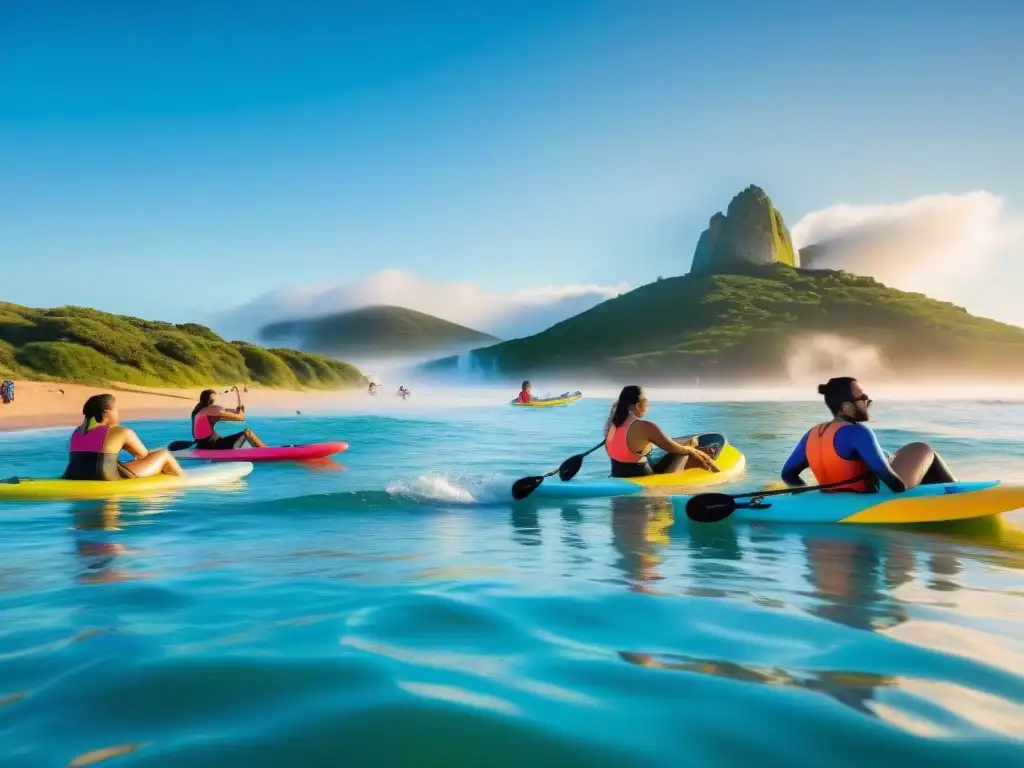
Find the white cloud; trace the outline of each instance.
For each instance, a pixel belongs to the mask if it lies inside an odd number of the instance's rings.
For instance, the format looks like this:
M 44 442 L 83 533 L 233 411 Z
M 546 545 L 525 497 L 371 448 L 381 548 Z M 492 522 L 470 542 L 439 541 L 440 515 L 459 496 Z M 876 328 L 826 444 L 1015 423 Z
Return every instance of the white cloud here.
M 214 320 L 214 326 L 234 337 L 255 338 L 259 326 L 279 320 L 317 316 L 375 305 L 397 305 L 434 315 L 503 338 L 513 338 L 533 334 L 629 289 L 627 284 L 545 286 L 513 293 L 488 291 L 471 282 L 439 283 L 398 269 L 388 269 L 356 282 L 327 285 L 292 286 L 275 289 L 247 304 L 220 314 Z
M 891 205 L 861 205 L 840 204 L 806 215 L 791 230 L 796 248 L 825 243 L 819 255 L 804 261 L 803 266 L 813 268 L 840 268 L 853 273 L 871 276 L 890 286 L 925 293 L 937 298 L 954 299 L 965 297 L 964 282 L 983 274 L 1001 252 L 1013 245 L 1024 242 L 1024 222 L 1006 216 L 1003 199 L 985 191 L 974 191 L 961 195 L 930 195 Z

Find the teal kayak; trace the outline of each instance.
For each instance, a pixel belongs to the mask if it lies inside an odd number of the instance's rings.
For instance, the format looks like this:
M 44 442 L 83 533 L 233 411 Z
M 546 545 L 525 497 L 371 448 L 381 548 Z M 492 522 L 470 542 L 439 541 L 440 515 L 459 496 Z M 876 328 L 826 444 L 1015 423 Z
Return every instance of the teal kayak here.
M 961 482 L 920 486 L 903 493 L 894 493 L 885 488 L 877 493 L 824 493 L 816 491 L 763 497 L 758 504 L 750 508 L 737 508 L 727 520 L 742 522 L 837 524 L 902 524 L 946 522 L 987 517 L 1024 508 L 1024 486 L 1005 485 L 999 481 Z M 685 518 L 685 506 L 691 495 L 672 495 L 670 499 L 678 518 Z M 745 503 L 753 500 L 744 498 L 738 501 Z

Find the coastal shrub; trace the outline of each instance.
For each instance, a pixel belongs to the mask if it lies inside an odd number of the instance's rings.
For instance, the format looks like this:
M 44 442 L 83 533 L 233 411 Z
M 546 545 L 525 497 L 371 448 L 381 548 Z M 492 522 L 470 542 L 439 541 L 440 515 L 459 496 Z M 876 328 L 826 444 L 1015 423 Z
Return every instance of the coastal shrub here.
M 199 337 L 216 342 L 224 342 L 223 338 L 207 327 L 194 323 L 183 323 L 174 326 L 179 330 L 190 335 Z
M 168 386 L 205 386 L 214 381 L 254 382 L 273 387 L 298 387 L 300 379 L 309 387 L 328 388 L 360 385 L 361 373 L 351 365 L 314 355 L 287 350 L 288 361 L 258 346 L 228 342 L 206 327 L 195 323 L 176 324 L 110 314 L 88 308 L 67 306 L 43 311 L 0 301 L 0 373 L 99 384 L 118 382 L 155 387 Z M 250 374 L 250 367 L 259 375 Z
M 50 378 L 100 385 L 110 381 L 149 385 L 157 385 L 161 382 L 152 380 L 133 367 L 119 364 L 92 348 L 71 342 L 57 341 L 53 342 L 31 342 L 17 349 L 15 353 L 15 360 L 19 365 Z
M 278 356 L 290 369 L 302 386 L 311 388 L 326 389 L 361 386 L 363 377 L 361 372 L 355 366 L 320 355 L 281 348 L 273 348 L 268 351 Z
M 7 341 L 0 339 L 0 373 L 7 376 L 18 375 L 19 371 L 15 358 L 15 347 Z
M 287 388 L 297 388 L 299 384 L 294 374 L 281 358 L 265 349 L 253 345 L 241 344 L 238 348 L 245 361 L 250 376 L 253 381 L 268 387 Z
M 36 325 L 49 339 L 74 342 L 94 348 L 118 362 L 140 367 L 147 344 L 145 337 L 136 329 L 125 323 L 113 327 L 86 316 L 48 316 L 40 319 Z
M 155 347 L 160 353 L 191 367 L 198 367 L 204 362 L 201 354 L 188 338 L 182 334 L 174 333 L 163 333 L 156 340 Z

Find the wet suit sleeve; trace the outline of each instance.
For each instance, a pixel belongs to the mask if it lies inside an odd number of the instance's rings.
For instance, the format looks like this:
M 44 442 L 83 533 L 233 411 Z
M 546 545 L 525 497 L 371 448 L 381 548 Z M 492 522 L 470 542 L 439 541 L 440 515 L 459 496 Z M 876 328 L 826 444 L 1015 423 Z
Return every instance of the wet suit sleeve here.
M 809 431 L 803 436 L 790 456 L 787 460 L 783 468 L 781 475 L 783 481 L 789 485 L 796 486 L 806 485 L 799 475 L 810 466 L 806 457 L 806 449 Z
M 846 425 L 836 433 L 834 444 L 840 456 L 847 459 L 859 459 L 865 462 L 873 473 L 893 492 L 899 493 L 907 490 L 905 483 L 892 469 L 887 458 L 872 430 L 860 423 Z

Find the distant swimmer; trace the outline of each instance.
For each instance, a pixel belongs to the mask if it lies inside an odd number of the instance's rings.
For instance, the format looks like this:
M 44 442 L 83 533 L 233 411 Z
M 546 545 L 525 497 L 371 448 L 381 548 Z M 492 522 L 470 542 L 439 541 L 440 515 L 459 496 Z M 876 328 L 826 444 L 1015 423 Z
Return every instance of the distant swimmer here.
M 910 443 L 889 456 L 882 450 L 873 431 L 865 424 L 869 419 L 869 408 L 872 402 L 857 379 L 850 377 L 838 377 L 817 388 L 834 418 L 814 427 L 803 436 L 783 468 L 781 478 L 789 485 L 800 486 L 806 485 L 799 475 L 809 467 L 818 485 L 839 484 L 827 490 L 864 493 L 877 492 L 880 480 L 893 492 L 900 493 L 919 485 L 952 482 L 956 480 L 942 459 L 930 446 L 920 442 Z
M 404 400 L 405 400 L 411 395 L 411 391 L 402 384 L 398 389 L 396 394 Z
M 613 477 L 625 478 L 682 471 L 691 461 L 699 467 L 715 472 L 720 471 L 713 459 L 697 447 L 697 437 L 686 443 L 679 443 L 669 437 L 654 423 L 643 419 L 648 409 L 648 401 L 642 387 L 631 385 L 623 388 L 618 399 L 612 409 L 610 418 L 606 425 L 605 449 L 611 461 L 611 473 Z M 667 454 L 652 464 L 647 457 L 655 445 Z
M 239 401 L 236 409 L 228 409 L 216 404 L 216 390 L 208 389 L 201 393 L 200 398 L 191 415 L 192 435 L 197 448 L 207 450 L 220 450 L 241 448 L 245 443 L 257 448 L 267 447 L 250 428 L 227 436 L 222 436 L 217 433 L 214 425 L 220 422 L 245 422 L 245 406 Z M 239 390 L 235 387 L 236 395 Z
M 530 381 L 524 380 L 522 383 L 521 391 L 514 402 L 525 404 L 532 402 L 532 397 L 531 393 L 532 389 L 532 385 Z
M 133 430 L 119 424 L 119 415 L 115 398 L 109 394 L 91 396 L 83 406 L 83 423 L 73 431 L 69 443 L 69 461 L 62 478 L 69 480 L 112 481 L 134 477 L 139 478 L 163 474 L 182 476 L 184 472 L 174 457 L 165 449 L 148 450 Z M 135 459 L 123 463 L 118 460 L 118 455 L 123 450 L 131 454 Z

